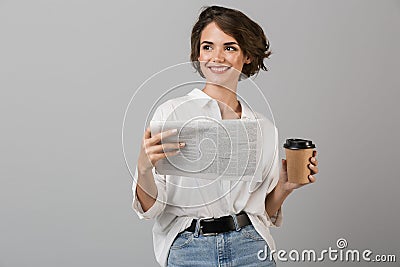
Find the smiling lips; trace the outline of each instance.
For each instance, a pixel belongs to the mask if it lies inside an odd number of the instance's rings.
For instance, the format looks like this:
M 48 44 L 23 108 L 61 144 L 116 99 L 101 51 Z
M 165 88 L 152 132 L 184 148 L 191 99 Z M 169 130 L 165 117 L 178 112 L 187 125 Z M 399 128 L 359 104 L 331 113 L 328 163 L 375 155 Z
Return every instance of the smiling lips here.
M 211 71 L 212 72 L 217 74 L 221 74 L 224 73 L 229 69 L 231 68 L 227 66 L 210 66 L 208 67 Z

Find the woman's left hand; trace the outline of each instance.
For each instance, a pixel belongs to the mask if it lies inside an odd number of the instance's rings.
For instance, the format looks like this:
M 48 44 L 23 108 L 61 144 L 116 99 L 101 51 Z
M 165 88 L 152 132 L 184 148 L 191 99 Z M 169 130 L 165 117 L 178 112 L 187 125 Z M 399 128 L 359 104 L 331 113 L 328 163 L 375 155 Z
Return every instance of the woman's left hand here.
M 280 177 L 279 182 L 285 191 L 291 192 L 292 191 L 305 185 L 307 184 L 301 184 L 293 183 L 288 181 L 287 167 L 287 163 L 285 159 L 282 159 L 282 167 L 280 173 Z M 316 158 L 317 152 L 315 149 L 313 152 L 313 157 L 310 158 L 310 163 L 308 167 L 311 171 L 311 175 L 308 176 L 310 183 L 314 183 L 317 179 L 313 176 L 319 172 L 318 167 L 318 161 Z

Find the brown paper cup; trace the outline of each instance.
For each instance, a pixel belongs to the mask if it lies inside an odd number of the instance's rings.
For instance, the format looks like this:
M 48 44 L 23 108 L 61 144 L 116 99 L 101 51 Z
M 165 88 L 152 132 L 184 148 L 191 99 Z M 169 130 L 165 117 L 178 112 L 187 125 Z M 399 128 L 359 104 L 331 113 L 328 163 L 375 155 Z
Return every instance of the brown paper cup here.
M 311 162 L 310 163 L 310 159 L 313 155 L 313 148 L 307 149 L 289 149 L 285 148 L 286 154 L 287 167 L 288 177 L 289 182 L 301 184 L 305 184 L 309 183 L 308 176 L 312 173 L 308 166 Z

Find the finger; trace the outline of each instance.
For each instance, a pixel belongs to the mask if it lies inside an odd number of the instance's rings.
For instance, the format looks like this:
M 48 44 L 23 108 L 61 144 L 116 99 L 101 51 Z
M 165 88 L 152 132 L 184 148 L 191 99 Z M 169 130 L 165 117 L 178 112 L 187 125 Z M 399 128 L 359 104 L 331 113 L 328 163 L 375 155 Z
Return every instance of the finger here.
M 153 145 L 158 143 L 162 140 L 163 140 L 168 137 L 175 135 L 177 133 L 177 129 L 170 129 L 172 130 L 165 131 L 157 134 L 150 139 L 150 144 Z
M 312 173 L 313 174 L 317 174 L 319 171 L 318 167 L 312 164 L 309 164 L 308 166 Z
M 165 152 L 173 150 L 179 149 L 185 146 L 185 143 L 181 142 L 179 143 L 166 143 L 159 145 L 155 145 L 148 148 L 147 153 L 151 153 L 149 154 L 155 153 L 153 154 Z
M 144 138 L 147 139 L 151 138 L 151 132 L 150 127 L 147 127 L 144 134 Z
M 180 153 L 180 150 L 175 150 L 177 151 L 173 151 L 165 152 L 164 155 L 166 157 L 174 156 Z
M 152 160 L 153 166 L 158 160 L 169 157 L 176 155 L 180 153 L 180 150 L 174 150 L 176 151 L 171 151 L 163 153 L 155 154 L 152 155 Z
M 308 178 L 310 182 L 310 183 L 314 183 L 316 180 L 316 178 L 314 176 L 310 175 L 309 174 Z
M 318 161 L 315 157 L 311 157 L 310 160 L 310 162 L 314 164 L 315 166 L 318 165 Z
M 282 159 L 282 169 L 285 171 L 287 171 L 287 161 L 284 159 Z

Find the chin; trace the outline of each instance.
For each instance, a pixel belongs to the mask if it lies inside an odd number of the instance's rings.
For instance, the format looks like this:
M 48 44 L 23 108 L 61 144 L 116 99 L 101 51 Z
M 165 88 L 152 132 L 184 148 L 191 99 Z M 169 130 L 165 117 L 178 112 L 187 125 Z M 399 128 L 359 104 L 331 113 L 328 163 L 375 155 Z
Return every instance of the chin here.
M 231 84 L 231 79 L 228 77 L 218 77 L 207 75 L 206 76 L 206 80 L 209 84 L 210 83 L 222 86 L 228 86 L 226 85 Z
M 205 75 L 206 79 L 207 82 L 212 83 L 223 86 L 229 87 L 230 84 L 231 86 L 236 82 L 238 82 L 238 79 L 239 77 L 235 75 L 217 75 L 213 74 L 215 75 Z

